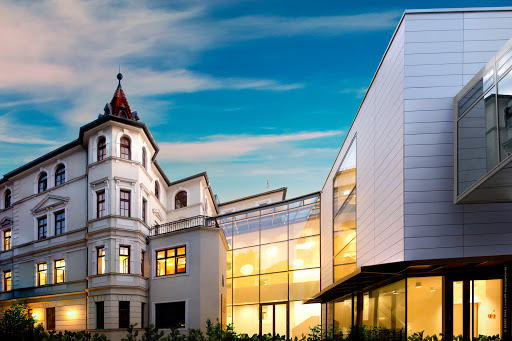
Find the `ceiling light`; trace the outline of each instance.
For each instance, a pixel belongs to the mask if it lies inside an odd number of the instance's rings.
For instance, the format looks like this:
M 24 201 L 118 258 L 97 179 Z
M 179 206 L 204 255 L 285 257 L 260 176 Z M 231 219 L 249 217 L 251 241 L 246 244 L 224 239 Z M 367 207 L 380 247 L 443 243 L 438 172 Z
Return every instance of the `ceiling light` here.
M 243 266 L 242 266 L 240 270 L 242 274 L 247 276 L 248 275 L 252 274 L 254 269 L 252 265 L 251 264 L 247 264 Z

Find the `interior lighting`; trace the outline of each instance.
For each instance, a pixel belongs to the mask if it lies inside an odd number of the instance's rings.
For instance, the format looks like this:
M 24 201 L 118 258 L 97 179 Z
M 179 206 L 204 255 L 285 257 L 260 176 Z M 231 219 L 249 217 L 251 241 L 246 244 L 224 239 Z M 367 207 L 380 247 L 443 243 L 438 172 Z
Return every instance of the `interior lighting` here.
M 399 292 L 395 290 L 393 290 L 393 294 L 397 295 L 398 293 L 399 295 Z
M 430 292 L 435 292 L 435 288 L 431 287 L 430 290 Z
M 313 242 L 309 241 L 308 242 L 304 242 L 304 243 L 297 244 L 296 249 L 308 249 L 312 248 L 313 244 Z
M 350 190 L 345 190 L 343 194 L 344 195 L 349 195 L 350 194 Z
M 301 259 L 298 259 L 294 260 L 294 266 L 297 267 L 301 267 L 304 263 L 305 262 Z
M 33 316 L 34 320 L 38 320 L 39 318 L 39 314 L 37 313 L 32 313 L 32 318 Z
M 247 264 L 242 266 L 240 271 L 241 271 L 242 274 L 247 276 L 248 275 L 252 274 L 254 269 L 252 265 L 251 264 Z
M 421 288 L 422 287 L 421 282 L 416 282 L 416 288 Z
M 276 255 L 278 252 L 278 251 L 277 247 L 273 246 L 272 246 L 268 248 L 265 253 L 269 256 L 271 257 Z
M 76 311 L 72 310 L 68 310 L 70 311 L 67 311 L 67 314 L 69 318 L 74 318 L 76 314 Z

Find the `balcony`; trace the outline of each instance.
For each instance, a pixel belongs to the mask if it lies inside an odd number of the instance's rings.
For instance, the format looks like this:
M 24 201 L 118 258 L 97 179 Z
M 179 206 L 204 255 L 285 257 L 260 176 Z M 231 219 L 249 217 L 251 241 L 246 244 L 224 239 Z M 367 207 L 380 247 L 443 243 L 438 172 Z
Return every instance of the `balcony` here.
M 195 217 L 186 218 L 170 222 L 163 224 L 153 226 L 150 230 L 150 236 L 155 236 L 174 232 L 191 228 L 203 226 L 210 227 L 214 227 L 219 228 L 219 225 L 214 217 L 209 217 L 200 215 Z
M 512 202 L 512 54 L 512 38 L 464 88 L 455 98 L 454 105 L 454 121 L 456 122 L 454 163 L 455 167 L 455 203 L 471 203 Z

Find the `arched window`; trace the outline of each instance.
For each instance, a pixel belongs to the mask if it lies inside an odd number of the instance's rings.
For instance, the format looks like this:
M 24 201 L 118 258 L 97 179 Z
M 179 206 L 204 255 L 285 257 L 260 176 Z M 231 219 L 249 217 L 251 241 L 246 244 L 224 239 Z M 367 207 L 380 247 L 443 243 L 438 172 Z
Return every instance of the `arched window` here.
M 100 161 L 105 159 L 106 157 L 106 141 L 105 137 L 101 137 L 98 141 L 97 148 L 97 160 Z
M 39 176 L 38 185 L 38 193 L 41 193 L 47 190 L 47 184 L 48 186 L 47 179 L 47 174 L 48 173 L 44 172 Z
M 8 208 L 11 207 L 12 201 L 12 194 L 10 189 L 8 189 L 5 191 L 4 202 L 4 208 Z
M 160 199 L 159 190 L 159 185 L 158 181 L 155 181 L 155 195 L 157 199 Z
M 131 160 L 130 141 L 127 137 L 122 137 L 120 140 L 120 156 L 122 159 Z
M 142 164 L 143 168 L 147 170 L 147 160 L 146 162 L 147 155 L 146 150 L 143 146 L 142 151 Z
M 65 166 L 61 164 L 61 165 L 58 166 L 55 173 L 55 186 L 57 186 L 61 185 L 65 183 Z
M 187 207 L 187 192 L 185 191 L 181 191 L 177 193 L 175 197 L 175 209 L 184 208 L 182 207 Z

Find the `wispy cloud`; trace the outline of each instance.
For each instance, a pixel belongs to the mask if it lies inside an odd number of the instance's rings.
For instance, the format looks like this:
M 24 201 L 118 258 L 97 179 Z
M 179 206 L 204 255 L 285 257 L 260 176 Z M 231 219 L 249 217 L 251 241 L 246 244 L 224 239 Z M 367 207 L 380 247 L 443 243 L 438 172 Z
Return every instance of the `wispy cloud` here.
M 267 151 L 271 154 L 280 147 L 288 143 L 319 139 L 333 136 L 341 134 L 343 132 L 337 131 L 303 132 L 290 134 L 254 135 L 215 135 L 204 138 L 203 141 L 193 142 L 161 143 L 160 148 L 159 159 L 166 161 L 199 162 L 210 161 L 231 160 L 259 151 Z
M 339 91 L 340 93 L 345 94 L 355 95 L 356 97 L 360 98 L 364 97 L 369 88 L 365 87 L 357 87 L 355 88 L 345 88 Z

